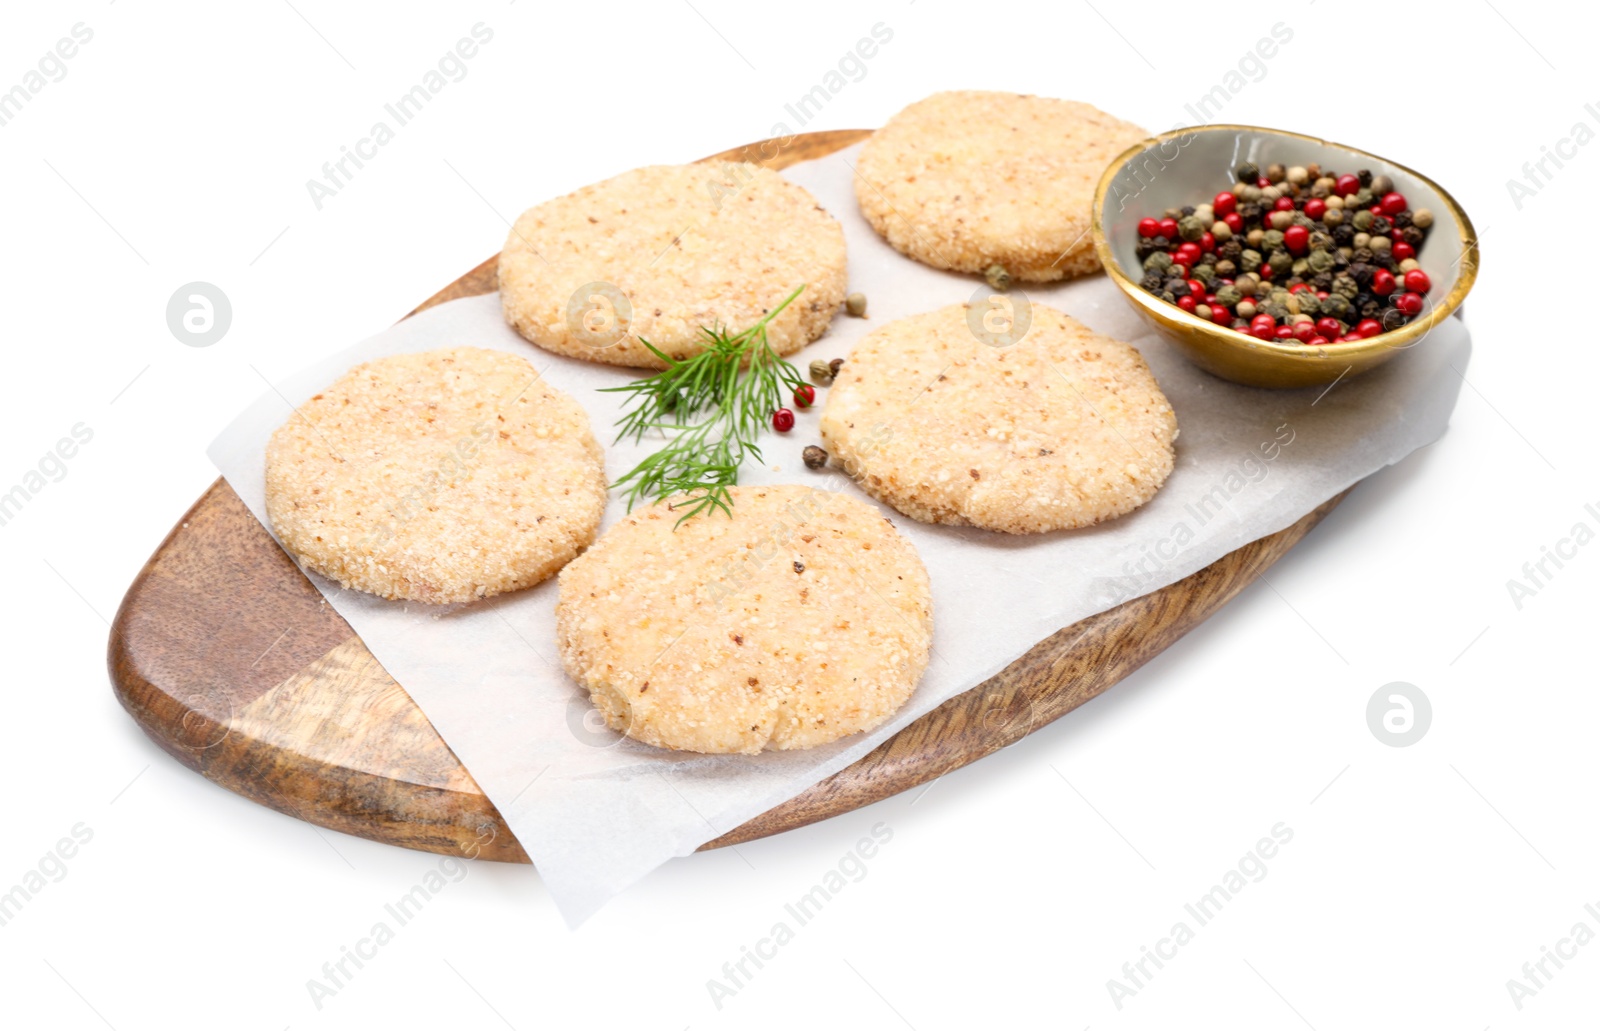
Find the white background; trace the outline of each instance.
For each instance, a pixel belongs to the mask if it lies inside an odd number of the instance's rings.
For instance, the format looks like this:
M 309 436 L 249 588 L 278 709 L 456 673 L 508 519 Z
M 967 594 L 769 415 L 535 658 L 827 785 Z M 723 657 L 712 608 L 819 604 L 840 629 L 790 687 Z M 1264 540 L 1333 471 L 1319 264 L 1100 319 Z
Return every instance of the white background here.
M 1587 145 L 1518 209 L 1506 185 L 1581 122 L 1600 132 L 1589 26 L 1537 5 L 1184 5 L 876 3 L 773 5 L 707 0 L 641 5 L 256 3 L 252 5 L 123 3 L 8 5 L 0 35 L 0 91 L 14 85 L 79 21 L 95 36 L 0 134 L 4 372 L 0 490 L 10 488 L 79 421 L 95 437 L 0 535 L 7 659 L 0 891 L 19 880 L 78 822 L 94 837 L 0 933 L 0 992 L 7 1026 L 78 1028 L 464 1026 L 1062 1028 L 1569 1028 L 1600 1005 L 1600 943 L 1587 944 L 1517 1009 L 1506 984 L 1581 921 L 1600 934 L 1600 836 L 1593 827 L 1595 677 L 1575 643 L 1592 634 L 1600 547 L 1584 548 L 1518 609 L 1506 585 L 1600 505 L 1590 438 L 1597 356 L 1587 307 L 1600 146 Z M 150 551 L 214 475 L 202 448 L 264 384 L 386 325 L 501 245 L 507 219 L 532 203 L 644 163 L 680 162 L 763 137 L 879 21 L 894 37 L 806 129 L 875 126 L 938 88 L 1002 88 L 1085 100 L 1153 129 L 1171 128 L 1279 20 L 1296 35 L 1219 116 L 1343 140 L 1425 171 L 1454 191 L 1482 232 L 1485 267 L 1467 309 L 1477 348 L 1447 437 L 1366 483 L 1260 584 L 1103 698 L 995 756 L 918 791 L 783 837 L 674 862 L 569 933 L 530 869 L 477 863 L 318 1010 L 306 987 L 437 859 L 312 828 L 229 794 L 179 766 L 144 738 L 114 700 L 104 670 L 106 622 Z M 495 36 L 444 91 L 319 212 L 304 187 L 481 20 Z M 1276 823 L 1295 835 L 1236 899 L 1119 1009 L 1106 983 L 1156 941 Z M 706 987 L 880 821 L 894 836 L 825 910 L 718 1009 Z M 193 279 L 217 283 L 233 301 L 234 323 L 217 346 L 189 348 L 166 329 L 167 297 Z M 1399 679 L 1428 693 L 1435 721 L 1420 743 L 1400 749 L 1376 741 L 1364 714 L 1374 690 Z

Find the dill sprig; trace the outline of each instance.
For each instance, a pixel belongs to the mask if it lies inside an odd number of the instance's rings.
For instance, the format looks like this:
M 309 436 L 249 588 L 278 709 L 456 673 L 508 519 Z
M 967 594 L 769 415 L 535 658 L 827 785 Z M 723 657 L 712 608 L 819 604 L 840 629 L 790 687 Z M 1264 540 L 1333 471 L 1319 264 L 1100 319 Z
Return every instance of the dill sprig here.
M 731 516 L 731 487 L 737 484 L 738 470 L 747 457 L 763 460 L 756 440 L 776 409 L 784 406 L 785 393 L 805 384 L 797 369 L 778 355 L 768 343 L 767 327 L 774 318 L 805 289 L 801 285 L 753 326 L 732 335 L 723 328 L 701 328 L 705 349 L 687 359 L 675 360 L 641 338 L 641 342 L 667 365 L 663 372 L 603 391 L 629 394 L 616 439 L 641 441 L 647 432 L 658 429 L 667 435 L 667 443 L 611 485 L 625 490 L 629 510 L 641 501 L 688 495 L 674 507 L 682 511 L 678 523 L 712 508 Z

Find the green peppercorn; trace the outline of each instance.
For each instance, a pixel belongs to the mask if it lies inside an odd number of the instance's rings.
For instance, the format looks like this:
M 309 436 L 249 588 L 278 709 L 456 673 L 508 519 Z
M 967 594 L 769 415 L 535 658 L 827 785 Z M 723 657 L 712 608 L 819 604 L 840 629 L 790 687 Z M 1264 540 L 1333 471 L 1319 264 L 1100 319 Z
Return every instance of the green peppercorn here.
M 1334 262 L 1332 255 L 1325 249 L 1318 249 L 1311 252 L 1307 257 L 1308 267 L 1314 273 L 1326 272 L 1332 269 Z
M 1290 313 L 1286 305 L 1278 303 L 1269 300 L 1266 304 L 1257 305 L 1258 311 L 1271 315 L 1275 319 L 1281 320 L 1287 318 Z
M 1252 270 L 1258 268 L 1263 262 L 1263 256 L 1259 251 L 1252 247 L 1244 250 L 1241 255 L 1240 263 L 1244 268 Z
M 1301 314 L 1308 316 L 1316 316 L 1321 310 L 1321 301 L 1313 292 L 1307 291 L 1296 295 L 1296 300 Z
M 1163 272 L 1172 265 L 1172 260 L 1169 254 L 1163 251 L 1158 251 L 1149 255 L 1142 264 L 1144 269 Z
M 1363 232 L 1367 230 L 1371 227 L 1373 216 L 1372 211 L 1364 210 L 1358 210 L 1352 218 L 1352 223 L 1357 230 Z
M 985 270 L 984 276 L 987 283 L 992 289 L 1003 292 L 1009 289 L 1012 276 L 1001 264 L 993 264 Z
M 845 300 L 845 307 L 848 314 L 855 317 L 864 317 L 867 309 L 867 300 L 864 294 L 857 291 L 848 295 Z
M 1193 242 L 1199 241 L 1206 230 L 1204 225 L 1196 216 L 1190 215 L 1178 220 L 1179 235 L 1183 240 Z
M 1293 257 L 1285 250 L 1273 251 L 1268 260 L 1269 265 L 1275 275 L 1281 275 L 1290 269 L 1293 263 Z
M 1341 294 L 1330 292 L 1328 297 L 1321 300 L 1321 307 L 1324 313 L 1341 321 L 1347 321 L 1354 311 L 1353 307 L 1349 299 Z
M 1291 268 L 1292 273 L 1297 276 L 1304 276 L 1309 270 L 1309 260 L 1306 258 L 1300 258 L 1295 260 Z
M 1232 308 L 1242 300 L 1244 294 L 1234 285 L 1223 286 L 1215 292 L 1216 302 L 1223 307 Z
M 1420 229 L 1427 229 L 1434 223 L 1434 216 L 1430 209 L 1420 208 L 1413 211 L 1411 217 L 1412 225 Z
M 809 373 L 813 381 L 820 385 L 829 385 L 834 377 L 828 361 L 818 359 L 810 362 Z
M 1370 188 L 1363 188 L 1354 195 L 1353 202 L 1355 206 L 1365 208 L 1375 203 L 1375 199 Z
M 1343 297 L 1347 300 L 1352 299 L 1360 293 L 1360 289 L 1354 278 L 1345 274 L 1341 274 L 1335 277 L 1331 294 Z
M 1263 241 L 1264 249 L 1270 252 L 1282 247 L 1284 242 L 1284 235 L 1282 231 L 1276 228 L 1268 231 L 1264 234 Z
M 1308 238 L 1308 245 L 1311 250 L 1325 250 L 1333 245 L 1333 239 L 1331 235 L 1325 231 L 1320 229 L 1315 229 L 1310 234 Z

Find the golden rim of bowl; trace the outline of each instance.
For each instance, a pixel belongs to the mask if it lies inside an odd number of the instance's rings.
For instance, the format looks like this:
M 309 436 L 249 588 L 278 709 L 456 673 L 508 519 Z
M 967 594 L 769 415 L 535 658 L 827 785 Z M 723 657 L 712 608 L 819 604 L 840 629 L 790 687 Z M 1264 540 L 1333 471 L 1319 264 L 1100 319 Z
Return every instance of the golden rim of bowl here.
M 1281 129 L 1233 123 L 1217 123 L 1171 130 L 1148 138 L 1128 148 L 1109 164 L 1098 183 L 1093 197 L 1092 226 L 1096 254 L 1107 273 L 1129 297 L 1154 316 L 1214 336 L 1218 341 L 1295 358 L 1318 360 L 1346 356 L 1383 347 L 1408 347 L 1458 308 L 1475 283 L 1480 257 L 1477 236 L 1470 219 L 1454 197 L 1433 179 L 1405 165 L 1354 146 Z M 1102 220 L 1105 197 L 1113 179 L 1133 157 L 1169 140 L 1192 133 L 1227 131 L 1253 132 L 1334 147 L 1387 164 L 1431 187 L 1458 223 L 1461 248 L 1460 270 L 1445 297 L 1423 316 L 1398 329 L 1356 341 L 1341 341 L 1310 350 L 1305 344 L 1288 345 L 1251 337 L 1247 340 L 1233 328 L 1226 328 L 1194 315 L 1149 293 L 1123 271 L 1112 253 Z

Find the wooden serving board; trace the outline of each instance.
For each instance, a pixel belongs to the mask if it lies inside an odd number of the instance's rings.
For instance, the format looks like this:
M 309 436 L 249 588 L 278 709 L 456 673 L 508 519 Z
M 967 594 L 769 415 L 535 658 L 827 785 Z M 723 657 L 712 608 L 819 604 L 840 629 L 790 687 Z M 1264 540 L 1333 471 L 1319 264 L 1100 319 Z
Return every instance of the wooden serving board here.
M 160 544 L 126 594 L 113 625 L 107 660 L 116 696 L 145 732 L 178 761 L 237 794 L 317 825 L 419 850 L 528 863 L 522 846 L 421 711 L 222 480 L 216 480 Z M 858 762 L 703 847 L 712 849 L 788 830 L 883 799 L 975 761 L 1035 731 L 1111 687 L 1207 618 L 1282 556 L 1344 498 L 1341 494 L 1281 532 L 1246 545 L 1182 581 L 1065 628 L 1039 643 L 997 675 L 924 715 Z M 869 136 L 866 129 L 807 134 L 729 151 L 705 160 L 748 160 L 776 168 L 827 155 Z M 491 257 L 417 308 L 496 290 L 496 259 Z

